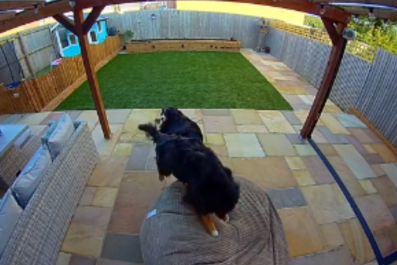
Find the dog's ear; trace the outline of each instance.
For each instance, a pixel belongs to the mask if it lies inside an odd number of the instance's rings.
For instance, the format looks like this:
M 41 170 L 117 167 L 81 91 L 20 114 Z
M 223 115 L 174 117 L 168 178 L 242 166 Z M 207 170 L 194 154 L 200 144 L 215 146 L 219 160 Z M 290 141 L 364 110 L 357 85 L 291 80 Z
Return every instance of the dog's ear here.
M 170 176 L 174 171 L 176 163 L 177 163 L 176 159 L 176 154 L 177 150 L 175 148 L 175 143 L 172 141 L 167 141 L 167 142 L 159 144 L 156 147 L 156 158 L 158 170 L 159 174 L 166 176 Z
M 165 109 L 165 116 L 170 117 L 176 117 L 181 115 L 183 113 L 178 109 L 173 107 L 169 107 Z

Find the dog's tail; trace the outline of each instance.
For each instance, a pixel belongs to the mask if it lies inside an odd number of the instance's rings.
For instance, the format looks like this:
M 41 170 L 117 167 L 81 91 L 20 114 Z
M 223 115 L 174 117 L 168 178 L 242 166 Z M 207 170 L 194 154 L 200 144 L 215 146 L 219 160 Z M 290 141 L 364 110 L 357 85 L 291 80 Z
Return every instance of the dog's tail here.
M 150 123 L 146 123 L 148 124 L 140 124 L 138 127 L 138 129 L 145 132 L 147 136 L 152 138 L 152 139 L 156 144 L 158 137 L 159 139 L 160 133 L 157 129 L 156 126 Z

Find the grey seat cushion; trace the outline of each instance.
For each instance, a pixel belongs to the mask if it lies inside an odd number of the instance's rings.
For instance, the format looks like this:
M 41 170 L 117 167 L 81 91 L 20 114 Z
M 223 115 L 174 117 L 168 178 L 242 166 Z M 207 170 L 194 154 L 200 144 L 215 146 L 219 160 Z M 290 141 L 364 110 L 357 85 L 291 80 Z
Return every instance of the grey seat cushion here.
M 8 190 L 2 199 L 0 203 L 0 256 L 1 256 L 6 246 L 23 211 L 13 196 L 10 189 Z
M 46 147 L 41 146 L 36 152 L 22 171 L 14 183 L 11 188 L 16 196 L 18 202 L 22 208 L 25 208 L 29 201 L 32 196 L 42 180 L 45 174 L 51 166 L 52 162 L 49 151 Z
M 68 141 L 73 134 L 75 128 L 73 122 L 70 117 L 66 112 L 60 119 L 60 120 L 51 124 L 50 123 L 50 127 L 42 138 L 42 142 L 48 149 L 51 155 L 52 160 L 54 161 Z
M 195 213 L 188 207 L 182 204 L 181 201 L 185 188 L 180 182 L 173 183 L 159 198 L 149 213 L 148 218 L 144 221 L 141 232 L 141 245 L 143 258 L 146 265 L 168 265 L 179 264 L 188 265 L 199 264 L 276 265 L 287 265 L 289 261 L 288 249 L 282 224 L 277 212 L 266 193 L 256 185 L 244 178 L 235 178 L 241 185 L 241 195 L 239 203 L 234 211 L 230 215 L 229 223 L 217 220 L 216 224 L 220 234 L 217 238 L 208 234 Z M 155 209 L 156 214 L 152 215 Z

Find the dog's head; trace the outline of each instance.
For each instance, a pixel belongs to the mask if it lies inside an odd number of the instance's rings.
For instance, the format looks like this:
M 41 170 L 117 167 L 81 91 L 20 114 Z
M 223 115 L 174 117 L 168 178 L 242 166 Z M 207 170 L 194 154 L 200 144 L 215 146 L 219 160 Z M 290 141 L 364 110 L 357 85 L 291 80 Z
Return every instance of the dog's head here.
M 161 111 L 160 118 L 160 122 L 162 123 L 168 120 L 172 120 L 183 115 L 183 113 L 176 108 L 172 107 L 166 107 L 168 108 L 163 108 Z

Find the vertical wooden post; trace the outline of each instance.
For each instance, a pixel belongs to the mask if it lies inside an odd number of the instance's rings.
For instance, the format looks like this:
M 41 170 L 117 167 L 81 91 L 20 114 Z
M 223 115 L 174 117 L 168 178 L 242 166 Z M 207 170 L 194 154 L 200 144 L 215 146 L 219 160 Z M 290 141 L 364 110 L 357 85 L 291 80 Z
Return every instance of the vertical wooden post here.
M 89 51 L 87 36 L 83 32 L 84 15 L 82 9 L 78 10 L 74 10 L 74 16 L 75 30 L 78 38 L 81 51 L 82 58 L 91 92 L 93 97 L 93 99 L 97 112 L 104 136 L 106 139 L 110 139 L 111 133 L 110 129 L 100 90 L 95 71 L 95 66 L 92 65 L 90 59 L 90 49 Z
M 32 69 L 29 59 L 28 55 L 27 55 L 25 46 L 23 42 L 21 33 L 19 31 L 18 36 L 18 40 L 19 42 L 22 55 L 25 62 L 30 75 L 30 77 L 34 77 L 35 74 Z
M 343 38 L 342 33 L 347 24 L 339 24 L 337 30 L 332 22 L 323 19 L 324 23 L 329 34 L 333 44 L 327 67 L 326 68 L 320 88 L 319 88 L 309 114 L 301 131 L 301 137 L 304 139 L 311 138 L 311 135 L 320 117 L 329 96 L 341 63 L 346 46 L 347 40 Z

